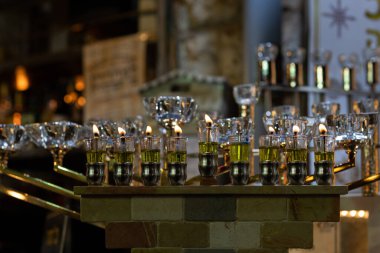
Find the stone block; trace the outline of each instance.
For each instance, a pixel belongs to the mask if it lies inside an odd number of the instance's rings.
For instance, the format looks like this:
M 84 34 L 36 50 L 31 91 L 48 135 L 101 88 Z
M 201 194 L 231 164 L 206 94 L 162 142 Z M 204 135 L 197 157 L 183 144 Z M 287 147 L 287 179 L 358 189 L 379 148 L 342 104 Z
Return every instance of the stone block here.
M 207 223 L 190 222 L 180 223 L 170 223 L 160 223 L 158 231 L 158 245 L 161 247 L 172 247 L 195 248 L 204 248 L 209 247 L 209 224 Z
M 131 218 L 131 203 L 130 198 L 121 197 L 105 198 L 101 198 L 93 197 L 89 198 L 85 197 L 81 197 L 80 204 L 81 213 L 80 211 L 81 221 L 86 222 L 100 222 L 125 221 L 129 221 Z
M 259 247 L 260 241 L 260 223 L 252 222 L 215 222 L 210 224 L 210 246 L 213 248 L 250 248 Z
M 260 243 L 260 236 L 261 232 L 260 228 L 261 224 L 256 222 L 237 222 L 236 225 L 236 248 L 244 249 L 255 248 L 259 247 Z
M 237 216 L 238 220 L 257 221 L 264 221 L 269 220 L 276 221 L 287 220 L 287 198 L 283 198 L 268 196 L 265 197 L 254 197 L 256 198 L 248 197 L 239 197 L 237 200 Z
M 186 249 L 185 248 L 184 253 L 235 253 L 237 252 L 233 249 Z
M 185 202 L 185 220 L 192 221 L 232 221 L 236 220 L 236 198 L 232 197 L 222 197 L 217 196 L 213 197 L 186 197 Z
M 313 247 L 313 226 L 312 222 L 266 222 L 262 224 L 261 231 L 261 248 L 304 248 L 308 249 Z
M 150 249 L 144 248 L 135 248 L 131 250 L 131 253 L 184 253 L 183 249 L 181 248 L 154 248 Z
M 303 221 L 319 221 L 334 222 L 338 222 L 340 218 L 340 200 L 339 195 L 333 196 L 316 196 L 294 197 L 290 197 L 288 201 L 288 220 Z
M 288 249 L 261 249 L 257 248 L 259 249 L 243 249 L 237 250 L 237 253 L 287 253 L 289 252 Z
M 106 247 L 115 249 L 116 248 L 129 248 L 146 247 L 148 248 L 157 246 L 157 227 L 155 223 L 151 222 L 122 222 L 120 223 L 109 223 L 106 227 L 105 233 L 106 237 Z
M 131 202 L 132 208 L 132 220 L 158 221 L 183 220 L 183 197 L 132 197 Z

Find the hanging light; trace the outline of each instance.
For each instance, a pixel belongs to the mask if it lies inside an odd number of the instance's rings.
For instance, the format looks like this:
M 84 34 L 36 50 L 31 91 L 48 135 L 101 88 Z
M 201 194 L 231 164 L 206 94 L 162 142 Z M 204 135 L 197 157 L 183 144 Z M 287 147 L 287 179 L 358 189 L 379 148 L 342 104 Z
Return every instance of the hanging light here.
M 15 70 L 15 76 L 16 90 L 19 91 L 26 91 L 29 87 L 29 80 L 25 67 L 21 66 L 17 66 Z

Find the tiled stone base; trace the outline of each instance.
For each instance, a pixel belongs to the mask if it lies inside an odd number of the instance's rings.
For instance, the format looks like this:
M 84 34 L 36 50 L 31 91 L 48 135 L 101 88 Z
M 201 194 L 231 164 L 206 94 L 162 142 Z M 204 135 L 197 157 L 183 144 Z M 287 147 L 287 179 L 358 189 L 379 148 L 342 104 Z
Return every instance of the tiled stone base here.
M 132 253 L 157 253 L 161 252 L 206 253 L 255 253 L 285 253 L 290 248 L 308 249 L 313 247 L 313 222 L 335 222 L 339 220 L 340 197 L 337 188 L 315 187 L 244 187 L 240 188 L 230 187 L 207 187 L 201 188 L 193 187 L 175 188 L 171 187 L 163 188 L 118 188 L 114 187 L 94 188 L 78 188 L 79 193 L 83 189 L 81 199 L 81 220 L 92 223 L 99 222 L 106 222 L 105 240 L 107 248 L 115 249 L 119 248 L 132 249 Z

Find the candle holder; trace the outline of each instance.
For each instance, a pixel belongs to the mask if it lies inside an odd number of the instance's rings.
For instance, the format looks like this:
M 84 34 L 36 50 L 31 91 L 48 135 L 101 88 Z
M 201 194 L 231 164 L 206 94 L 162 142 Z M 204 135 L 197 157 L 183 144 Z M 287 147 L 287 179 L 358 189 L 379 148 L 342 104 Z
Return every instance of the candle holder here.
M 130 185 L 133 175 L 134 162 L 135 150 L 135 138 L 130 136 L 131 137 L 120 136 L 122 137 L 114 139 L 114 162 L 113 177 L 116 185 Z
M 314 116 L 326 117 L 328 115 L 332 115 L 336 116 L 340 114 L 340 105 L 341 104 L 328 101 L 327 101 L 316 104 L 313 104 L 312 107 L 312 112 Z
M 265 43 L 261 43 L 257 48 L 258 66 L 258 80 L 260 83 L 264 83 L 272 85 L 276 85 L 277 83 L 276 59 L 276 58 L 278 54 L 278 47 L 275 45 L 269 42 Z
M 283 105 L 279 106 L 276 106 L 272 108 L 271 115 L 272 117 L 282 119 L 290 119 L 297 118 L 299 115 L 299 108 L 295 106 L 291 105 Z
M 280 153 L 280 140 L 279 136 L 276 136 L 272 134 L 260 136 L 259 143 L 260 170 L 260 180 L 263 185 L 273 185 L 277 184 L 279 176 L 278 169 L 279 169 Z
M 373 91 L 375 86 L 375 85 L 379 83 L 380 81 L 380 47 L 376 48 L 369 48 L 365 49 L 364 54 L 365 59 L 366 83 L 370 86 Z
M 286 137 L 286 144 L 287 166 L 287 174 L 288 180 L 290 185 L 303 185 L 305 181 L 307 174 L 307 158 L 308 154 L 307 149 L 307 137 L 302 135 L 298 135 L 294 134 L 296 135 Z
M 20 125 L 8 124 L 0 124 L 0 167 L 3 168 L 7 168 L 9 154 L 11 154 L 20 149 L 25 145 L 28 138 L 24 127 Z
M 218 128 L 216 124 L 206 122 L 205 120 L 199 120 L 198 123 L 199 152 L 199 162 L 198 167 L 201 177 L 214 177 L 217 172 L 218 164 L 218 146 L 219 148 L 218 139 L 219 135 L 218 134 Z
M 314 155 L 315 159 L 314 166 L 315 170 L 314 171 L 314 176 L 316 181 L 318 185 L 332 185 L 334 182 L 334 159 L 335 141 L 335 137 L 331 135 L 321 134 L 321 135 L 313 138 L 314 144 Z
M 244 138 L 239 132 L 237 135 L 229 137 L 230 155 L 230 174 L 231 180 L 233 185 L 247 185 L 250 175 L 249 170 L 250 147 L 248 138 Z
M 168 164 L 168 175 L 169 181 L 171 185 L 184 185 L 187 177 L 187 150 L 186 148 L 187 138 L 178 136 L 174 137 L 170 137 L 169 141 L 167 158 Z
M 356 69 L 358 62 L 358 58 L 357 54 L 353 53 L 349 55 L 342 54 L 338 56 L 340 57 L 338 58 L 342 68 L 341 73 L 343 90 L 346 91 L 351 91 L 356 89 L 357 87 L 356 74 Z
M 50 151 L 53 156 L 54 166 L 54 171 L 68 177 L 81 182 L 86 183 L 87 181 L 86 177 L 81 173 L 71 170 L 62 166 L 64 156 L 69 150 L 77 145 L 80 130 L 82 129 L 82 126 L 72 122 L 64 121 L 59 121 L 55 122 L 37 123 L 25 125 L 25 129 L 32 142 L 38 146 L 46 149 Z
M 286 59 L 285 57 L 286 65 L 286 83 L 292 88 L 305 85 L 304 84 L 303 66 L 303 62 L 305 57 L 305 49 L 301 48 L 297 48 L 299 49 L 290 49 L 286 51 Z
M 160 152 L 161 138 L 156 136 L 144 136 L 141 142 L 141 176 L 144 186 L 153 186 L 157 185 L 160 179 Z
M 330 84 L 329 76 L 329 72 L 328 65 L 331 59 L 332 55 L 331 51 L 327 50 L 320 49 L 316 49 L 313 54 L 314 66 L 314 80 L 315 86 L 319 89 L 321 89 L 328 88 Z

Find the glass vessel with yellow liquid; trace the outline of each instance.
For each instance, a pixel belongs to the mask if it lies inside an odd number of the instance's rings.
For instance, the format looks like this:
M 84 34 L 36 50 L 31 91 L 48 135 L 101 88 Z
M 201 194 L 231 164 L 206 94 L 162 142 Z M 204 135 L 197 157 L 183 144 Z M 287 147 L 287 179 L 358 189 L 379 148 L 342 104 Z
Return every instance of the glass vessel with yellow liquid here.
M 307 159 L 308 155 L 307 146 L 307 137 L 303 135 L 294 134 L 293 136 L 286 136 L 286 144 L 287 166 L 287 174 L 288 180 L 290 185 L 303 185 L 305 181 L 307 174 Z
M 262 185 L 273 185 L 278 183 L 279 173 L 278 171 L 280 162 L 280 138 L 272 133 L 268 135 L 260 136 L 259 143 L 260 170 L 260 177 Z

